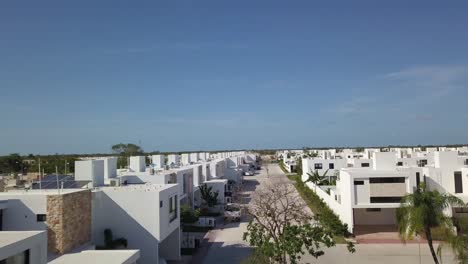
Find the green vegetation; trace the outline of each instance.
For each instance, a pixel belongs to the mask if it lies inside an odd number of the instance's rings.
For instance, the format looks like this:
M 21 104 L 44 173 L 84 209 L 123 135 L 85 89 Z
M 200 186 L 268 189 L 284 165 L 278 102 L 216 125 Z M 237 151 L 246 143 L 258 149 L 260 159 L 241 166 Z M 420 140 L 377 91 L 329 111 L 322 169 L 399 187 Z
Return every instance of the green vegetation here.
M 78 159 L 78 155 L 59 155 L 35 156 L 31 154 L 27 156 L 21 156 L 15 153 L 5 156 L 0 157 L 0 173 L 13 174 L 25 173 L 38 172 L 40 163 L 41 171 L 48 173 L 55 173 L 57 168 L 58 172 L 62 174 L 74 172 L 74 162 Z
M 427 190 L 425 185 L 422 183 L 414 193 L 404 196 L 399 207 L 396 212 L 396 216 L 399 232 L 402 239 L 405 240 L 412 239 L 414 235 L 422 235 L 426 240 L 430 249 L 435 264 L 439 264 L 439 260 L 433 246 L 433 236 L 432 232 L 434 228 L 441 228 L 444 230 L 453 230 L 453 224 L 452 219 L 444 215 L 443 211 L 447 209 L 452 205 L 457 206 L 465 206 L 462 200 L 454 196 L 447 194 L 442 194 L 435 190 L 433 191 Z M 449 236 L 453 236 L 449 233 L 445 233 Z
M 344 237 L 349 237 L 350 235 L 347 229 L 348 229 L 347 224 L 343 224 L 339 218 L 314 191 L 309 188 L 301 181 L 301 177 L 298 175 L 290 175 L 287 177 L 295 182 L 295 186 L 300 195 L 307 204 L 317 218 L 321 225 L 328 230 L 333 233 L 334 238 L 336 243 L 347 243 Z
M 184 224 L 192 224 L 198 221 L 200 214 L 200 209 L 196 209 L 194 210 L 190 208 L 190 207 L 186 205 L 182 205 L 180 209 L 181 222 Z
M 212 207 L 218 204 L 218 197 L 219 193 L 217 191 L 215 192 L 212 191 L 212 186 L 208 187 L 207 184 L 204 184 L 200 186 L 200 190 L 201 196 L 203 200 L 206 204 L 208 207 Z

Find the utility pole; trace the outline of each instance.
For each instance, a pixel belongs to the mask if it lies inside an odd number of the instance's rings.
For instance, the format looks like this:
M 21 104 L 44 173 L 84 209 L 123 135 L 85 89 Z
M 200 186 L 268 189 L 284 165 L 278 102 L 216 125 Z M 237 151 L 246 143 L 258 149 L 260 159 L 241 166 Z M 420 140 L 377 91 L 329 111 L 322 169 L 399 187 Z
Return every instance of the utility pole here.
M 58 172 L 58 168 L 56 165 L 56 175 L 57 189 L 59 194 L 60 194 L 59 181 Z

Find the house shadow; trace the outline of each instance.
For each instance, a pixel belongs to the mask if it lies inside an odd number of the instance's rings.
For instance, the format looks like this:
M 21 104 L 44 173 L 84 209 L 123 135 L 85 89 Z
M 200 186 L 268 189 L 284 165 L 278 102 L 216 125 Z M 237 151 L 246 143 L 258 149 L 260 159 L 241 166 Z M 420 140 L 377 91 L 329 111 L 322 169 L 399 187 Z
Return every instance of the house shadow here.
M 216 264 L 220 263 L 227 264 L 235 264 L 240 263 L 248 258 L 251 254 L 252 248 L 243 244 L 227 244 L 223 242 L 212 242 L 208 254 L 203 258 L 201 262 L 196 262 L 201 259 L 192 259 L 192 263 Z

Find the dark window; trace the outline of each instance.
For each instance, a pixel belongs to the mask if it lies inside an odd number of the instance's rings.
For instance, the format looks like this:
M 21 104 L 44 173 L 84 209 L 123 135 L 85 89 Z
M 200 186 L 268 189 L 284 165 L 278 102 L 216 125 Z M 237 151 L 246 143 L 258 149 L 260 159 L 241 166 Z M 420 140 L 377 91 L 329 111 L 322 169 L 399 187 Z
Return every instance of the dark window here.
M 428 160 L 419 160 L 418 162 L 417 160 L 417 164 L 419 167 L 423 167 L 426 166 L 428 162 L 426 161 Z
M 0 260 L 0 264 L 5 264 L 9 263 L 18 264 L 29 264 L 30 262 L 30 253 L 29 249 L 22 252 L 2 260 Z
M 361 167 L 370 167 L 370 164 L 368 163 L 361 163 Z
M 400 203 L 402 197 L 370 197 L 370 202 L 373 203 Z
M 455 190 L 455 193 L 463 193 L 462 177 L 462 173 L 460 171 L 456 171 L 455 173 L 454 171 Z
M 416 185 L 419 189 L 420 181 L 420 173 L 418 172 L 416 172 Z
M 397 162 L 397 166 L 403 166 L 403 162 Z
M 315 163 L 314 165 L 314 169 L 322 169 L 323 167 L 322 168 L 322 163 Z
M 334 169 L 334 163 L 329 163 L 329 169 Z
M 177 195 L 174 196 L 169 198 L 169 222 L 171 222 L 177 218 L 177 203 L 178 203 L 177 199 Z
M 456 214 L 457 213 L 468 213 L 468 208 L 454 208 Z
M 366 208 L 366 212 L 380 212 L 381 210 L 381 208 Z
M 370 182 L 371 184 L 388 183 L 405 183 L 405 178 L 403 177 L 383 177 L 379 178 L 370 178 Z
M 364 181 L 354 181 L 354 185 L 364 185 Z
M 160 201 L 160 208 L 164 207 L 163 206 L 163 201 Z
M 46 220 L 46 214 L 39 214 L 35 215 L 37 216 L 37 222 L 45 222 Z

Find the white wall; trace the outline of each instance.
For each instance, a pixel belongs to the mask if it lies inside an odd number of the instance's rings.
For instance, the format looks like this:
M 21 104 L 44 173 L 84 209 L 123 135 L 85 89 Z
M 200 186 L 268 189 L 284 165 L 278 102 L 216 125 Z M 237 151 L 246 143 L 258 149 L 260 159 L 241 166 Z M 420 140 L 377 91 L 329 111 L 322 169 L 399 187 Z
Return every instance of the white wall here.
M 47 229 L 45 222 L 37 222 L 37 214 L 47 214 L 47 196 L 43 194 L 17 193 L 10 193 L 0 193 L 0 199 L 4 200 L 8 199 L 8 208 L 3 210 L 3 231 L 20 231 L 43 230 Z
M 24 231 L 22 232 L 0 232 L 0 237 L 13 236 L 18 238 L 18 240 L 12 243 L 5 245 L 4 243 L 0 248 L 0 260 L 3 260 L 7 258 L 23 252 L 29 249 L 30 264 L 47 264 L 47 231 L 38 232 L 28 231 Z M 19 238 L 25 237 L 23 239 L 19 239 Z
M 110 157 L 108 158 L 104 158 L 104 178 L 105 180 L 109 179 L 114 178 L 117 176 L 117 158 L 115 157 Z
M 129 167 L 132 171 L 137 172 L 144 172 L 146 168 L 146 164 L 145 157 L 143 156 L 133 156 L 131 157 L 130 158 L 130 165 Z
M 161 169 L 162 167 L 163 169 L 166 164 L 165 163 L 165 156 L 163 155 L 153 155 L 152 158 L 152 162 L 155 166 L 155 168 Z
M 396 167 L 397 160 L 396 153 L 394 152 L 374 152 L 373 155 L 373 169 L 376 170 L 394 170 Z
M 104 160 L 86 160 L 84 161 L 75 161 L 75 180 L 80 181 L 91 181 L 90 187 L 104 186 Z
M 128 249 L 140 249 L 141 255 L 139 263 L 158 263 L 159 255 L 159 243 L 180 226 L 180 212 L 178 212 L 178 217 L 173 222 L 169 223 L 169 195 L 177 195 L 177 189 L 175 185 L 169 185 L 172 187 L 159 191 L 146 189 L 142 186 L 136 187 L 132 190 L 134 186 L 120 187 L 113 188 L 109 187 L 93 192 L 93 228 L 93 242 L 97 245 L 102 245 L 104 237 L 103 233 L 106 228 L 111 228 L 115 238 L 123 237 L 128 239 Z M 162 207 L 160 207 L 160 201 L 162 201 Z M 175 248 L 180 245 L 174 245 Z

